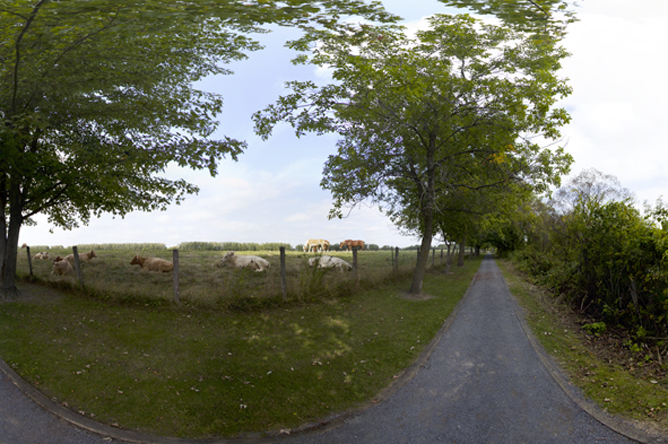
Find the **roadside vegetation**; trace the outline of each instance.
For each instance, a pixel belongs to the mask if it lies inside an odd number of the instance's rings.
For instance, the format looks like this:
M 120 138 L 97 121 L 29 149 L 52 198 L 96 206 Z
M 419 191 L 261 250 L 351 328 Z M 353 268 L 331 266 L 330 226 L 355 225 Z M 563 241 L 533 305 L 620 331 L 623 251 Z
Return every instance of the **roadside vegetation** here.
M 212 292 L 213 282 L 179 307 L 160 295 L 163 287 L 169 288 L 171 276 L 130 269 L 128 253 L 100 252 L 99 257 L 84 266 L 87 284 L 83 291 L 71 282 L 64 292 L 53 288 L 64 284 L 57 279 L 38 279 L 41 285 L 19 284 L 26 293 L 18 299 L 0 304 L 0 356 L 22 377 L 46 394 L 77 412 L 106 424 L 148 433 L 190 438 L 227 437 L 285 431 L 321 420 L 369 402 L 394 381 L 417 358 L 464 295 L 479 264 L 479 260 L 467 260 L 464 267 L 454 267 L 449 274 L 438 264 L 427 272 L 423 298 L 408 297 L 406 290 L 412 267 L 393 275 L 387 252 L 362 252 L 359 283 L 332 270 L 322 274 L 321 291 L 306 298 L 295 294 L 287 301 L 269 296 L 265 304 L 247 302 L 262 298 L 272 274 L 215 269 L 210 265 L 218 256 L 197 252 L 183 257 L 185 280 L 194 284 L 207 279 L 218 282 L 218 289 L 246 288 L 235 296 L 246 303 L 224 304 Z M 106 276 L 95 284 L 93 276 Z M 302 259 L 293 256 L 296 268 Z M 378 276 L 368 282 L 363 276 Z M 415 251 L 410 258 L 415 265 Z
M 630 336 L 617 328 L 614 332 L 602 328 L 601 324 L 593 323 L 590 317 L 578 313 L 563 299 L 555 298 L 543 289 L 529 282 L 530 278 L 517 269 L 510 260 L 497 260 L 511 291 L 524 310 L 529 326 L 543 347 L 558 363 L 568 376 L 571 383 L 582 390 L 585 395 L 603 409 L 631 420 L 648 432 L 665 436 L 668 432 L 668 379 L 666 373 L 668 366 L 656 351 L 642 345 L 629 347 Z
M 653 207 L 645 203 L 643 212 L 638 208 L 630 191 L 622 187 L 616 178 L 593 169 L 584 171 L 553 193 L 550 199 L 525 200 L 517 206 L 518 210 L 489 224 L 485 239 L 512 261 L 504 265 L 507 273 L 520 275 L 530 283 L 524 286 L 516 282 L 513 290 L 527 310 L 530 323 L 547 351 L 554 354 L 576 384 L 603 408 L 636 420 L 648 421 L 668 432 L 668 241 L 668 209 L 660 199 Z
M 588 319 L 586 329 L 592 333 L 602 335 L 606 333 L 617 335 L 629 350 L 643 352 L 649 361 L 662 365 L 668 356 L 668 210 L 660 200 L 654 208 L 646 204 L 644 214 L 636 208 L 628 190 L 621 187 L 615 178 L 592 170 L 584 172 L 570 183 L 557 191 L 553 201 L 536 203 L 523 222 L 515 225 L 514 229 L 526 242 L 513 248 L 512 258 L 519 268 L 527 273 L 540 285 Z

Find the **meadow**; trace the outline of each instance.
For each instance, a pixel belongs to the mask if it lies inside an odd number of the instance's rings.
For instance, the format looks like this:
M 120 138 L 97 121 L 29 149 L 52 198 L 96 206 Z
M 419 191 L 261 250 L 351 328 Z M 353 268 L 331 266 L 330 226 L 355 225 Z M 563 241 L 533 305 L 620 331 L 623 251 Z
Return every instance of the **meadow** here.
M 74 411 L 109 425 L 159 435 L 195 438 L 234 437 L 286 431 L 331 419 L 335 415 L 370 403 L 403 374 L 434 337 L 466 291 L 479 264 L 479 259 L 471 260 L 447 273 L 438 263 L 428 271 L 424 283 L 424 298 L 407 297 L 416 251 L 399 253 L 405 261 L 398 274 L 392 271 L 390 252 L 361 252 L 359 259 L 359 280 L 354 280 L 351 273 L 325 272 L 304 268 L 304 253 L 288 252 L 290 297 L 286 302 L 280 295 L 276 252 L 262 252 L 273 265 L 268 274 L 213 267 L 221 252 L 184 252 L 182 256 L 183 304 L 171 303 L 171 276 L 132 269 L 129 264 L 133 251 L 100 250 L 99 257 L 84 265 L 85 291 L 79 289 L 74 277 L 51 277 L 47 261 L 34 263 L 34 286 L 24 282 L 19 287 L 35 296 L 42 291 L 59 297 L 30 297 L 0 304 L 0 355 L 20 376 L 46 394 Z M 168 259 L 171 250 L 154 252 Z
M 203 306 L 219 309 L 242 308 L 272 304 L 282 299 L 279 251 L 239 251 L 235 254 L 253 254 L 267 259 L 271 265 L 269 270 L 259 273 L 248 270 L 235 270 L 231 264 L 216 266 L 226 251 L 197 249 L 179 250 L 179 300 L 186 305 Z M 135 254 L 172 260 L 172 250 L 156 245 L 137 244 L 131 249 L 100 245 L 78 245 L 79 254 L 95 249 L 97 257 L 86 263 L 82 263 L 85 291 L 100 298 L 119 301 L 134 301 L 150 304 L 165 304 L 173 299 L 173 278 L 171 273 L 158 273 L 141 270 L 137 265 L 131 266 L 130 261 Z M 354 286 L 374 285 L 385 280 L 410 272 L 416 264 L 416 251 L 401 251 L 399 255 L 399 267 L 395 273 L 391 251 L 365 251 L 358 252 L 358 265 L 357 276 L 353 273 L 327 272 L 308 267 L 308 259 L 317 255 L 298 251 L 286 251 L 286 277 L 288 300 L 307 301 L 344 295 Z M 18 260 L 17 273 L 21 278 L 37 280 L 59 288 L 74 289 L 80 286 L 75 272 L 65 276 L 51 276 L 52 260 L 32 260 L 32 277 L 30 271 L 26 251 L 21 249 Z M 40 251 L 48 251 L 51 258 L 72 253 L 72 249 L 60 247 L 38 247 L 29 249 L 32 256 Z M 329 254 L 352 263 L 352 252 L 330 252 Z M 442 263 L 438 253 L 435 263 Z

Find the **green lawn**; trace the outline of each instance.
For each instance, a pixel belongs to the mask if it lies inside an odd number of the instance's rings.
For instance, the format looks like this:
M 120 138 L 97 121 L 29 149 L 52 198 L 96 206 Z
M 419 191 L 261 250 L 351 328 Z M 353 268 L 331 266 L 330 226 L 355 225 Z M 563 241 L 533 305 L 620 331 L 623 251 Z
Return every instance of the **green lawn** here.
M 298 427 L 360 405 L 376 396 L 418 357 L 467 290 L 480 261 L 474 260 L 446 275 L 437 267 L 428 272 L 423 291 L 434 298 L 413 301 L 402 296 L 410 283 L 410 274 L 392 278 L 342 282 L 350 287 L 347 292 L 325 293 L 314 299 L 294 298 L 289 301 L 239 308 L 231 305 L 199 304 L 144 303 L 142 298 L 108 298 L 99 288 L 87 294 L 70 291 L 57 298 L 31 298 L 0 304 L 0 356 L 26 380 L 74 410 L 104 423 L 149 433 L 190 438 L 227 437 Z M 264 277 L 252 272 L 237 274 L 229 270 L 218 271 L 202 266 L 206 273 L 222 273 L 221 282 L 244 279 L 261 287 Z M 160 286 L 163 276 L 130 270 L 118 260 L 120 272 L 142 279 L 152 279 Z M 101 261 L 87 265 L 89 277 L 94 267 L 109 268 L 110 256 L 101 254 Z M 339 279 L 331 271 L 323 279 Z

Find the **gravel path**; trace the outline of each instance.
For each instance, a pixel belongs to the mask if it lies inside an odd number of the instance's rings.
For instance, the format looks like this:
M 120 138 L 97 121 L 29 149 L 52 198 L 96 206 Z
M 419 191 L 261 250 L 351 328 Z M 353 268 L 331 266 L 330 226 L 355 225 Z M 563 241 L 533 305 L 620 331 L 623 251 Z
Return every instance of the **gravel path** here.
M 517 307 L 494 260 L 487 256 L 483 261 L 468 293 L 427 360 L 414 377 L 383 402 L 324 430 L 255 441 L 300 444 L 361 443 L 365 444 L 448 443 L 628 443 L 635 442 L 613 431 L 592 417 L 567 395 L 549 372 L 530 341 L 517 314 Z M 0 444 L 79 444 L 122 443 L 76 428 L 52 413 L 25 396 L 8 377 L 0 372 Z M 162 443 L 184 441 L 167 438 L 134 437 L 129 440 Z M 125 439 L 125 435 L 114 435 Z

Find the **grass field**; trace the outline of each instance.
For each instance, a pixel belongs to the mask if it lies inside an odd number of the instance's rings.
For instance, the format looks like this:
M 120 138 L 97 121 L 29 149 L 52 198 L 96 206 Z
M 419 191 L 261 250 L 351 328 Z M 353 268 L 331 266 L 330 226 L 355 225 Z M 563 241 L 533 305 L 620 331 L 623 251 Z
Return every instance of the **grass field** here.
M 181 301 L 187 305 L 210 306 L 224 309 L 239 306 L 267 304 L 282 298 L 279 257 L 278 251 L 237 252 L 236 254 L 254 254 L 269 260 L 271 267 L 265 272 L 259 273 L 243 270 L 234 270 L 230 263 L 221 268 L 215 266 L 225 253 L 218 251 L 187 251 L 179 253 L 179 291 Z M 129 264 L 135 254 L 172 260 L 172 251 L 165 249 L 149 251 L 117 250 L 96 250 L 98 257 L 82 265 L 85 286 L 87 291 L 100 297 L 116 300 L 135 300 L 151 304 L 161 304 L 173 300 L 173 279 L 171 273 L 147 272 Z M 289 250 L 286 254 L 286 268 L 287 290 L 290 298 L 304 301 L 330 296 L 340 296 L 354 283 L 362 285 L 373 285 L 393 275 L 391 251 L 363 251 L 358 254 L 358 283 L 352 273 L 319 272 L 307 266 L 307 260 L 314 255 Z M 32 260 L 33 277 L 61 288 L 78 288 L 76 273 L 66 276 L 51 276 L 51 260 Z M 400 274 L 411 271 L 415 264 L 416 256 L 415 251 L 402 251 L 399 256 Z M 29 269 L 27 257 L 24 250 L 19 253 L 18 274 L 23 277 L 29 277 Z M 51 257 L 69 255 L 72 250 L 57 248 L 48 250 Z M 329 253 L 352 263 L 352 253 Z M 442 262 L 438 254 L 435 264 Z
M 314 279 L 326 290 L 317 297 L 294 297 L 286 302 L 262 295 L 262 290 L 275 288 L 278 256 L 263 254 L 273 263 L 269 274 L 216 269 L 211 265 L 221 254 L 182 254 L 184 300 L 191 302 L 178 306 L 170 303 L 171 276 L 139 271 L 128 266 L 132 254 L 100 251 L 98 258 L 84 267 L 87 292 L 65 291 L 58 297 L 20 299 L 0 304 L 0 354 L 23 378 L 73 410 L 104 423 L 154 434 L 192 438 L 227 437 L 293 428 L 322 419 L 369 401 L 395 380 L 429 343 L 466 291 L 479 264 L 479 260 L 468 261 L 448 275 L 437 266 L 428 271 L 423 288 L 430 298 L 412 299 L 405 297 L 415 252 L 405 253 L 405 272 L 392 276 L 389 252 L 360 253 L 360 282 L 334 272 L 317 274 L 304 268 L 299 254 L 289 255 L 292 291 L 297 294 Z M 50 278 L 46 262 L 35 264 L 35 274 L 50 286 L 33 287 L 53 294 L 52 286 L 73 278 Z M 245 300 L 270 298 L 270 304 L 230 303 L 238 292 L 256 288 L 256 294 L 237 297 Z M 331 285 L 344 285 L 346 291 L 328 291 Z

